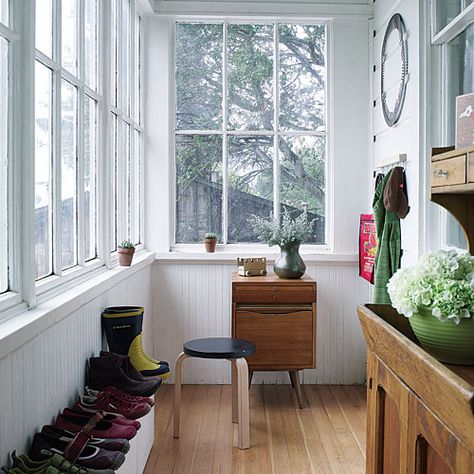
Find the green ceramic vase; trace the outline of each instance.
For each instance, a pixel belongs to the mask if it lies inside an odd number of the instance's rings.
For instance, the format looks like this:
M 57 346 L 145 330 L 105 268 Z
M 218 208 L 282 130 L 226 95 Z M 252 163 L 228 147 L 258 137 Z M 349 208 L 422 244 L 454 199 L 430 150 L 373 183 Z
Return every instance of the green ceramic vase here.
M 408 318 L 413 331 L 424 349 L 440 361 L 449 364 L 470 365 L 474 365 L 474 318 L 462 319 L 458 325 L 450 321 L 442 322 L 432 315 L 431 310 L 425 309 Z
M 301 242 L 295 242 L 280 247 L 281 252 L 273 266 L 274 272 L 278 277 L 288 279 L 298 279 L 305 274 L 306 266 L 299 253 L 299 249 Z

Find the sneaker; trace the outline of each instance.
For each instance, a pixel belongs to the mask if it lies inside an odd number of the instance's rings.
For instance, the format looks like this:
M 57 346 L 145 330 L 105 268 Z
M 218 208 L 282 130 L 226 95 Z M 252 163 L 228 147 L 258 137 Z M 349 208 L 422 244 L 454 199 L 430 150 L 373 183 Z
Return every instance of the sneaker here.
M 155 403 L 154 400 L 148 397 L 141 397 L 127 394 L 127 393 L 122 391 L 115 387 L 111 386 L 105 388 L 101 391 L 108 392 L 118 397 L 129 401 L 133 403 L 146 403 L 153 407 Z M 100 392 L 86 387 L 85 390 L 85 394 L 88 396 L 97 397 Z
M 127 418 L 122 415 L 114 414 L 108 414 L 102 413 L 102 420 L 107 421 L 117 424 L 134 427 L 137 431 L 140 429 L 141 425 L 139 421 L 135 420 L 131 420 Z M 89 419 L 95 414 L 93 413 L 84 411 L 78 408 L 66 408 L 62 411 L 64 415 L 79 415 L 87 417 Z
M 93 413 L 103 411 L 107 414 L 119 414 L 124 416 L 129 419 L 136 419 L 144 416 L 149 413 L 151 409 L 150 405 L 145 403 L 135 404 L 121 400 L 107 392 L 100 392 L 97 397 L 93 397 L 83 396 L 79 397 L 76 407 L 84 411 Z
M 42 461 L 34 461 L 24 454 L 17 456 L 15 450 L 12 454 L 12 468 L 16 472 L 20 472 L 26 474 L 37 474 L 41 473 L 50 474 L 56 473 L 85 474 L 89 474 L 89 471 L 78 466 L 72 464 L 68 461 L 60 454 L 56 454 Z

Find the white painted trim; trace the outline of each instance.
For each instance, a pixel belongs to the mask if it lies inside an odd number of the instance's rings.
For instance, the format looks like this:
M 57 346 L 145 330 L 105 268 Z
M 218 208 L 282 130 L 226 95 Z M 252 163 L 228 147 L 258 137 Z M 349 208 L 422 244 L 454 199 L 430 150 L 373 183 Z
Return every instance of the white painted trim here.
M 449 42 L 465 30 L 468 26 L 474 22 L 474 3 L 466 8 L 447 25 L 439 32 L 433 37 L 432 42 L 433 45 L 447 43 Z M 433 16 L 433 25 L 435 21 L 435 16 Z
M 13 314 L 11 318 L 0 324 L 0 359 L 12 352 L 60 321 L 70 314 L 136 273 L 152 264 L 155 259 L 154 253 L 143 252 L 135 257 L 131 267 L 116 267 L 111 270 L 102 269 L 100 273 L 68 290 L 63 292 L 58 296 L 40 304 L 34 309 Z

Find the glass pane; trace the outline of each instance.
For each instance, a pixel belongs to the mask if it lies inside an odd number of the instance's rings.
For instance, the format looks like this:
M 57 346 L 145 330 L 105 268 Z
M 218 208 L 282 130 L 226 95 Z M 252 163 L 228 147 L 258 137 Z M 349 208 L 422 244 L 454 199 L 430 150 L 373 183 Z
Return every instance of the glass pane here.
M 130 127 L 127 123 L 123 123 L 124 129 L 124 134 L 123 141 L 124 139 L 125 164 L 124 162 L 125 170 L 125 188 L 124 223 L 124 227 L 120 241 L 125 240 L 131 240 L 130 226 L 131 196 L 131 182 L 130 178 L 131 164 L 130 135 Z
M 273 130 L 274 119 L 273 98 L 273 25 L 230 24 L 228 30 L 228 128 L 239 130 Z
M 132 189 L 132 210 L 131 235 L 132 242 L 136 244 L 140 242 L 140 180 L 141 176 L 140 167 L 140 146 L 141 134 L 135 130 L 134 133 L 134 148 L 132 166 L 132 177 L 131 181 Z
M 62 10 L 62 65 L 71 72 L 75 74 L 77 69 L 77 29 L 78 17 L 77 0 L 62 0 L 61 6 Z
M 115 251 L 117 247 L 117 225 L 118 203 L 117 204 L 118 192 L 117 188 L 118 184 L 118 174 L 117 151 L 117 116 L 113 113 L 111 114 L 112 130 L 111 144 L 112 148 L 111 154 L 113 166 L 112 175 L 112 182 L 110 187 L 112 191 L 112 216 L 110 242 L 110 250 Z
M 8 41 L 0 37 L 0 294 L 8 289 L 9 284 L 8 279 L 8 181 L 8 91 L 9 87 L 8 72 Z
M 218 240 L 222 241 L 222 138 L 218 136 L 188 135 L 177 135 L 176 140 L 176 243 L 193 243 L 202 242 L 206 232 L 214 232 L 218 234 Z
M 130 31 L 130 0 L 122 0 L 122 42 L 120 56 L 122 60 L 121 73 L 119 85 L 121 85 L 121 101 L 122 99 L 121 108 L 126 114 L 130 114 L 130 81 L 131 73 L 130 54 L 131 50 Z
M 259 242 L 249 222 L 249 216 L 254 215 L 262 217 L 269 217 L 273 212 L 273 159 L 274 155 L 273 136 L 252 136 L 250 137 L 230 137 L 228 143 L 228 176 L 229 198 L 228 210 L 229 216 L 229 232 L 228 239 L 229 243 L 248 242 Z
M 325 49 L 325 27 L 321 25 L 304 25 L 284 24 L 279 26 L 280 70 L 279 74 L 280 98 L 280 130 L 306 130 L 325 131 L 326 126 L 326 72 Z
M 436 32 L 440 31 L 446 26 L 461 12 L 462 6 L 462 0 L 436 0 L 436 13 L 435 20 Z
M 97 0 L 85 0 L 85 27 L 84 38 L 85 42 L 84 46 L 85 56 L 84 71 L 86 84 L 95 90 L 97 87 L 97 60 L 98 54 L 97 50 L 98 46 L 97 35 Z
M 62 269 L 71 267 L 77 264 L 77 208 L 76 185 L 77 180 L 76 175 L 77 171 L 76 160 L 77 138 L 77 89 L 67 81 L 63 80 L 61 92 L 61 188 L 62 210 L 62 234 L 61 238 L 62 252 Z
M 117 88 L 118 60 L 118 48 L 117 25 L 117 0 L 112 0 L 111 5 L 112 18 L 111 31 L 112 36 L 111 43 L 112 52 L 111 57 L 111 88 L 110 92 L 112 105 L 117 106 L 117 96 L 118 92 Z
M 223 24 L 177 23 L 176 30 L 176 128 L 181 130 L 185 129 L 194 130 L 213 130 L 222 128 L 222 62 Z
M 36 278 L 38 279 L 51 274 L 52 270 L 52 71 L 36 61 L 35 68 L 35 248 Z
M 308 239 L 308 243 L 325 244 L 325 209 L 326 205 L 325 194 L 325 175 L 326 141 L 325 137 L 307 136 L 299 136 L 297 137 L 281 137 L 279 145 L 280 157 L 280 195 L 281 209 L 286 208 L 291 214 L 295 214 L 307 208 L 309 219 L 315 219 L 313 235 Z
M 135 120 L 140 124 L 140 89 L 141 85 L 140 83 L 141 73 L 140 75 L 141 69 L 140 54 L 141 50 L 140 37 L 141 20 L 137 12 L 135 12 L 135 38 L 134 43 L 135 53 L 135 64 L 133 69 L 134 73 L 134 111 L 133 111 Z
M 9 24 L 9 0 L 0 0 L 0 22 L 8 26 Z
M 85 261 L 90 260 L 95 258 L 97 254 L 96 249 L 97 221 L 96 214 L 97 204 L 97 197 L 96 193 L 97 185 L 97 178 L 96 174 L 97 166 L 97 142 L 96 138 L 97 122 L 97 105 L 95 101 L 85 95 L 84 126 L 84 220 L 85 252 Z
M 46 55 L 52 58 L 52 46 L 53 36 L 52 32 L 53 6 L 52 0 L 36 0 L 36 48 Z

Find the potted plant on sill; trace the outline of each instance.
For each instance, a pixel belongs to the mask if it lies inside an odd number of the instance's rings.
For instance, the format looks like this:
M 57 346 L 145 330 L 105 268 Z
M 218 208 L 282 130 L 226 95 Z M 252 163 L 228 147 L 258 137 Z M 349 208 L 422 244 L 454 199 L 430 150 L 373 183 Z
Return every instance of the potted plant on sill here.
M 306 241 L 313 231 L 314 220 L 308 220 L 306 209 L 294 219 L 290 216 L 288 210 L 284 208 L 281 224 L 271 217 L 267 219 L 253 215 L 251 219 L 251 223 L 260 241 L 267 243 L 269 246 L 280 245 L 280 253 L 273 266 L 275 274 L 281 278 L 298 279 L 304 275 L 306 266 L 299 253 L 300 244 Z
M 204 241 L 206 252 L 211 253 L 215 252 L 215 250 L 217 242 L 217 237 L 216 233 L 210 232 L 205 234 Z
M 135 250 L 135 246 L 129 240 L 123 240 L 119 245 L 117 251 L 119 259 L 119 266 L 130 266 L 132 262 Z
M 388 283 L 387 287 L 394 309 L 408 318 L 413 331 L 424 349 L 442 362 L 455 364 L 474 365 L 474 257 L 464 250 L 463 249 L 440 250 L 425 254 L 415 266 L 398 270 Z

